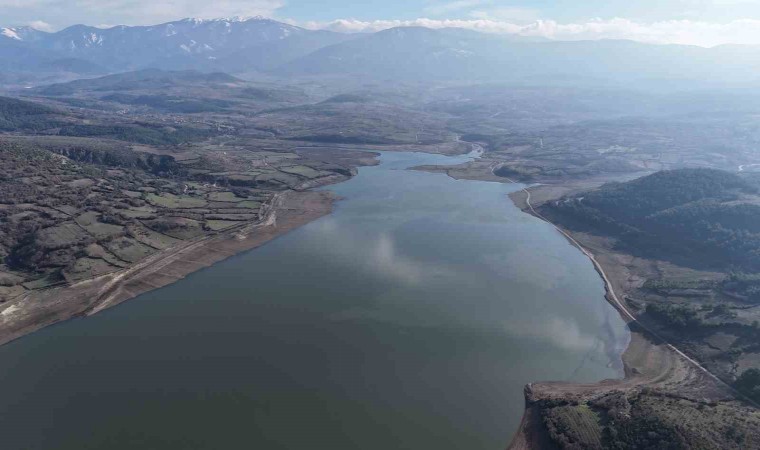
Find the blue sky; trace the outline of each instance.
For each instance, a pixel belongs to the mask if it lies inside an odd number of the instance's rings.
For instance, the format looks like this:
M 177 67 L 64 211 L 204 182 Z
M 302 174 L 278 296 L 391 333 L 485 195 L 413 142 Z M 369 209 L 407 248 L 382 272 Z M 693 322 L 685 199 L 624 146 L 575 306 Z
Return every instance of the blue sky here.
M 325 28 L 340 31 L 370 31 L 401 25 L 421 25 L 433 27 L 456 26 L 488 32 L 538 35 L 554 39 L 624 38 L 647 42 L 691 44 L 709 46 L 724 43 L 743 43 L 760 44 L 760 0 L 442 0 L 108 0 L 0 0 L 0 26 L 32 25 L 38 29 L 55 30 L 78 23 L 100 26 L 151 24 L 161 23 L 186 17 L 204 18 L 261 15 L 312 28 Z

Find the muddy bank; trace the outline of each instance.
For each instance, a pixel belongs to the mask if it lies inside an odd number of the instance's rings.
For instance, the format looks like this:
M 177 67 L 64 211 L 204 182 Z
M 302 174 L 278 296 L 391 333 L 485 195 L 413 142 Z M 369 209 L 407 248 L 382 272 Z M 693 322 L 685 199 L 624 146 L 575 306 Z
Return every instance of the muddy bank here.
M 558 228 L 569 240 L 588 256 L 605 283 L 606 299 L 620 314 L 630 328 L 631 340 L 622 355 L 625 377 L 620 380 L 606 380 L 590 384 L 581 384 L 558 382 L 542 382 L 529 384 L 525 389 L 526 409 L 520 427 L 509 446 L 510 449 L 557 448 L 556 443 L 550 437 L 543 414 L 545 409 L 555 408 L 559 405 L 580 405 L 617 395 L 637 395 L 650 392 L 672 396 L 701 405 L 714 405 L 718 403 L 731 403 L 731 407 L 742 409 L 742 405 L 736 402 L 735 392 L 696 362 L 638 322 L 625 305 L 627 288 L 636 275 L 626 264 L 625 256 L 608 250 L 602 238 Z M 541 186 L 518 191 L 510 195 L 511 200 L 523 211 L 545 220 L 533 208 L 536 204 L 552 200 L 572 192 L 589 188 L 584 182 L 581 186 Z
M 331 212 L 336 197 L 328 192 L 307 191 L 303 192 L 288 191 L 278 195 L 265 219 L 261 222 L 250 224 L 184 243 L 152 256 L 130 268 L 69 286 L 31 292 L 8 302 L 0 313 L 0 345 L 47 326 L 73 317 L 91 315 L 144 293 L 173 283 L 196 271 L 244 251 L 258 247 L 275 238 Z
M 624 404 L 629 411 L 617 417 L 624 426 L 643 429 L 628 435 L 633 439 L 647 438 L 648 434 L 642 422 L 656 423 L 659 428 L 671 430 L 688 441 L 707 447 L 725 446 L 728 439 L 741 445 L 760 437 L 749 427 L 737 424 L 731 417 L 752 417 L 747 422 L 760 422 L 760 417 L 752 407 L 737 400 L 742 397 L 698 362 L 670 344 L 640 322 L 627 306 L 628 296 L 641 281 L 641 273 L 631 256 L 615 252 L 608 238 L 570 231 L 556 226 L 556 230 L 588 258 L 604 282 L 607 301 L 616 309 L 631 331 L 631 339 L 621 356 L 625 376 L 618 380 L 604 380 L 597 383 L 539 382 L 528 384 L 525 389 L 525 411 L 517 432 L 508 447 L 512 449 L 541 448 L 557 448 L 559 442 L 578 448 L 602 448 L 602 434 L 607 429 L 592 415 L 584 415 L 592 410 L 610 420 L 620 414 L 618 406 Z M 628 181 L 645 173 L 625 174 L 566 180 L 541 180 L 544 184 L 513 192 L 510 197 L 514 204 L 523 211 L 550 223 L 533 208 L 561 197 L 593 189 L 611 181 Z M 449 166 L 419 166 L 414 169 L 447 174 L 451 178 L 515 183 L 508 177 L 494 175 L 494 163 L 480 159 L 464 164 Z M 633 403 L 652 409 L 647 414 L 629 415 Z M 744 441 L 731 439 L 733 429 L 746 428 L 741 434 Z M 584 442 L 590 435 L 595 437 Z

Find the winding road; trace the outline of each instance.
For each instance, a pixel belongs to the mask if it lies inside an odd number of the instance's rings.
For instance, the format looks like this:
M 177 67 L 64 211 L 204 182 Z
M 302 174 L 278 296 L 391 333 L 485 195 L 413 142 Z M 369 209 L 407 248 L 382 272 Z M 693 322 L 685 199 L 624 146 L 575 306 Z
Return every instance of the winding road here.
M 742 394 L 713 374 L 698 362 L 687 355 L 638 320 L 618 297 L 607 274 L 592 252 L 587 249 L 567 232 L 546 218 L 535 209 L 531 202 L 531 191 L 527 188 L 521 189 L 526 195 L 525 203 L 531 214 L 552 226 L 590 259 L 596 270 L 603 279 L 608 298 L 616 309 L 630 322 L 634 322 L 649 334 L 662 342 L 670 350 L 678 355 L 709 378 L 726 388 L 736 396 L 751 404 L 756 407 L 760 407 L 759 405 Z M 514 184 L 515 181 L 505 177 L 503 177 Z
M 547 219 L 535 210 L 531 203 L 531 192 L 526 188 L 522 189 L 526 194 L 526 205 L 532 214 L 542 220 L 550 224 L 588 257 L 604 281 L 606 290 L 609 298 L 613 301 L 613 305 L 630 321 L 635 322 L 653 336 L 665 343 L 666 347 L 673 351 L 715 381 L 734 391 L 731 387 L 709 371 L 699 363 L 685 354 L 653 331 L 641 323 L 620 300 L 615 292 L 611 282 L 603 268 L 592 253 L 588 250 L 567 232 L 556 225 Z

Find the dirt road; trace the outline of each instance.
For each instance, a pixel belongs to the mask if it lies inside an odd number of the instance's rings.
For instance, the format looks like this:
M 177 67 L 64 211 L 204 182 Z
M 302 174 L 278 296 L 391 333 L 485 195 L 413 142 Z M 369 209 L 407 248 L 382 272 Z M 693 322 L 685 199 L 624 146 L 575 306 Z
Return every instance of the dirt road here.
M 259 246 L 289 231 L 329 213 L 335 198 L 329 192 L 302 191 L 286 191 L 276 198 L 256 223 L 251 223 L 232 228 L 188 242 L 151 256 L 131 268 L 67 286 L 32 292 L 10 300 L 0 314 L 0 345 L 44 327 L 73 317 L 94 314 L 141 294 L 173 283 L 196 271 L 239 253 Z
M 622 357 L 625 369 L 625 377 L 621 380 L 605 380 L 598 383 L 582 384 L 559 382 L 532 383 L 526 386 L 526 411 L 519 429 L 509 446 L 509 450 L 539 448 L 546 434 L 541 432 L 542 424 L 536 402 L 546 399 L 557 399 L 586 398 L 598 395 L 614 390 L 623 390 L 639 388 L 645 386 L 673 389 L 697 395 L 740 398 L 757 407 L 758 406 L 718 378 L 700 364 L 640 322 L 619 297 L 610 276 L 599 261 L 596 255 L 568 232 L 553 223 L 536 210 L 531 201 L 531 193 L 529 188 L 525 188 L 521 191 L 524 196 L 525 211 L 550 224 L 570 242 L 587 256 L 604 282 L 607 300 L 616 308 L 631 330 L 631 342 Z

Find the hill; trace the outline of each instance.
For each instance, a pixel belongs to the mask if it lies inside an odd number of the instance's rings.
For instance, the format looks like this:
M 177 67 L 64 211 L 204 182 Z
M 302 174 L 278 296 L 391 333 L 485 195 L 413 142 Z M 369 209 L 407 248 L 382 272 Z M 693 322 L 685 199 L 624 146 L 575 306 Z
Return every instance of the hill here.
M 16 131 L 21 130 L 36 131 L 40 131 L 61 125 L 63 122 L 60 118 L 61 111 L 59 111 L 47 106 L 31 102 L 5 97 L 0 97 L 0 131 Z
M 147 69 L 143 70 L 117 74 L 91 79 L 84 79 L 63 83 L 52 84 L 34 90 L 43 95 L 71 95 L 81 91 L 127 91 L 139 89 L 163 89 L 175 86 L 189 87 L 193 85 L 215 85 L 242 81 L 228 74 L 219 72 L 211 73 L 204 73 L 189 70 L 183 71 L 165 71 L 157 69 Z
M 625 183 L 609 183 L 596 190 L 558 200 L 542 207 L 542 213 L 572 228 L 613 236 L 618 240 L 618 246 L 634 254 L 676 261 L 692 266 L 726 269 L 733 266 L 750 271 L 760 270 L 760 201 L 756 181 L 737 174 L 713 169 L 681 169 L 660 172 Z
M 208 20 L 198 19 L 185 19 L 152 26 L 119 26 L 104 28 L 82 25 L 75 25 L 54 33 L 46 33 L 26 27 L 16 28 L 0 28 L 0 59 L 19 54 L 16 48 L 32 49 L 43 54 L 39 61 L 51 61 L 65 59 L 83 60 L 111 71 L 125 71 L 145 68 L 219 70 L 255 70 L 278 65 L 286 60 L 302 56 L 316 49 L 345 39 L 346 35 L 324 31 L 314 31 L 260 17 L 248 18 L 228 18 Z M 9 63 L 6 70 L 16 70 Z

